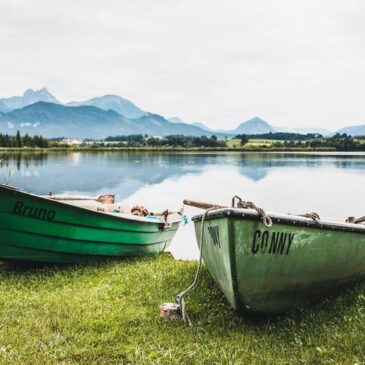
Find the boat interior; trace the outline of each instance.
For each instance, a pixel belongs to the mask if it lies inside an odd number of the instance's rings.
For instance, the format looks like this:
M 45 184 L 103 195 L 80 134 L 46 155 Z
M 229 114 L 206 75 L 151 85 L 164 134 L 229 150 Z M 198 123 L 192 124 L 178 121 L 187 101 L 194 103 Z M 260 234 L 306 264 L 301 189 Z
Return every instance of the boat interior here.
M 167 210 L 163 212 L 151 212 L 141 205 L 136 205 L 134 206 L 128 205 L 123 202 L 112 202 L 108 200 L 105 201 L 87 197 L 57 196 L 48 196 L 50 195 L 41 197 L 54 200 L 62 203 L 93 211 L 120 217 L 142 221 L 150 221 L 167 223 L 171 223 L 181 221 L 183 218 L 183 209 L 177 212 L 171 212 Z

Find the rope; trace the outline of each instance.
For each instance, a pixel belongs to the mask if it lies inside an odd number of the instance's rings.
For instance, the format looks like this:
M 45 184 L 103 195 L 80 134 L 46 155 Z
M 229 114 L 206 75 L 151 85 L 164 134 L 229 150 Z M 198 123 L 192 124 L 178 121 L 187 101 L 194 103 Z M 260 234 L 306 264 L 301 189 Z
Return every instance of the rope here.
M 256 211 L 260 216 L 266 228 L 270 228 L 272 225 L 272 220 L 266 213 L 263 209 L 258 207 L 252 202 L 248 202 L 244 201 L 238 196 L 234 196 L 232 200 L 232 205 L 234 208 L 235 199 L 237 199 L 238 200 L 237 205 L 238 208 L 248 209 L 252 209 Z M 306 217 L 312 219 L 315 223 L 319 223 L 320 219 L 320 217 L 317 213 L 313 212 L 309 212 L 311 213 L 300 214 L 299 216 Z
M 320 217 L 317 213 L 313 212 L 309 212 L 311 213 L 300 214 L 299 216 L 300 216 L 312 219 L 315 223 L 319 223 L 320 219 Z
M 213 206 L 205 211 L 202 217 L 201 224 L 200 244 L 199 251 L 199 257 L 198 266 L 196 271 L 194 280 L 190 286 L 176 296 L 176 304 L 180 305 L 182 317 L 183 321 L 190 326 L 192 326 L 192 322 L 188 314 L 186 309 L 185 298 L 189 292 L 193 290 L 196 286 L 198 284 L 198 280 L 201 272 L 203 257 L 204 235 L 204 230 L 205 220 L 208 214 L 211 210 L 215 210 L 221 208 L 220 206 Z
M 234 204 L 236 198 L 238 200 L 237 205 L 238 208 L 248 209 L 252 209 L 256 211 L 258 213 L 262 220 L 266 228 L 268 228 L 272 227 L 272 219 L 268 216 L 264 210 L 264 209 L 258 207 L 252 202 L 248 202 L 244 201 L 238 196 L 234 196 L 232 200 L 232 204 L 234 208 Z
M 207 216 L 210 211 L 222 208 L 220 205 L 215 205 L 205 211 L 202 217 L 201 224 L 200 240 L 199 255 L 198 265 L 193 282 L 189 287 L 176 296 L 176 302 L 180 307 L 182 318 L 184 322 L 190 326 L 192 326 L 192 322 L 187 312 L 186 307 L 185 299 L 188 293 L 194 289 L 197 285 L 201 271 L 203 258 L 204 235 L 204 231 L 205 221 Z M 255 209 L 262 219 L 265 227 L 270 228 L 272 225 L 272 221 L 271 219 L 262 208 L 257 207 L 254 203 L 250 202 L 246 202 L 236 195 L 233 199 L 233 208 L 234 206 L 235 199 L 238 199 L 237 207 L 247 209 Z

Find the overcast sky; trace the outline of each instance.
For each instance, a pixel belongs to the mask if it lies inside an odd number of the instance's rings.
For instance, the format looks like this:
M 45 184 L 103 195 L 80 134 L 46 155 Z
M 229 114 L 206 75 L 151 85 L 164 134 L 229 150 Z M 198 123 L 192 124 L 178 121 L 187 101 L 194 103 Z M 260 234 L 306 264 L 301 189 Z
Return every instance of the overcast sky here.
M 291 127 L 313 126 L 334 129 L 348 124 L 365 124 L 365 0 L 250 0 L 128 0 L 59 0 L 0 0 L 0 97 L 22 94 L 25 89 L 46 87 L 61 101 L 81 100 L 109 93 L 118 94 L 132 101 L 144 110 L 158 113 L 167 117 L 177 116 L 189 122 L 203 122 L 212 128 L 229 128 L 256 115 L 275 125 Z

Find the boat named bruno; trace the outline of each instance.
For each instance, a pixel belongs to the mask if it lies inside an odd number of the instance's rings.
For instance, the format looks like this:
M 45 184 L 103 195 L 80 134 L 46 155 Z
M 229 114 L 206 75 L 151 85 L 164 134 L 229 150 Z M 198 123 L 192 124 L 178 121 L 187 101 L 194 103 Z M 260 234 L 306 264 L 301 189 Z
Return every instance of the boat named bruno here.
M 62 263 L 80 263 L 103 260 L 118 257 L 143 255 L 159 253 L 168 247 L 176 232 L 183 218 L 181 213 L 170 213 L 166 211 L 163 216 L 139 214 L 143 209 L 139 206 L 134 207 L 136 215 L 132 214 L 131 209 L 125 209 L 116 203 L 99 199 L 84 200 L 80 198 L 47 196 L 43 197 L 23 192 L 0 184 L 0 260 L 7 261 L 20 261 Z

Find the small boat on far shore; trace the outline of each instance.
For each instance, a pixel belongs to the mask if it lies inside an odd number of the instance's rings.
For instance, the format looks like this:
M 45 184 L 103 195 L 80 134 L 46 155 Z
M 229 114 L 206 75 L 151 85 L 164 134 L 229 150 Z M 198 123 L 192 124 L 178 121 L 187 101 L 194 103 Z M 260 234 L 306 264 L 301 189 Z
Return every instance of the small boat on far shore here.
M 160 214 L 149 214 L 143 207 L 137 206 L 131 209 L 114 202 L 114 197 L 109 195 L 95 198 L 56 196 L 40 196 L 27 193 L 4 185 L 0 185 L 0 260 L 5 261 L 64 263 L 82 263 L 94 261 L 100 261 L 112 258 L 155 254 L 167 249 L 183 219 L 182 212 L 171 213 L 167 211 Z
M 322 220 L 315 212 L 303 216 L 272 213 L 267 214 L 252 203 L 239 201 L 238 207 L 233 199 L 232 207 L 220 207 L 204 203 L 185 201 L 186 204 L 206 209 L 206 213 L 193 217 L 198 244 L 203 236 L 202 257 L 210 274 L 223 292 L 230 305 L 236 310 L 263 313 L 282 313 L 294 307 L 303 307 L 359 279 L 365 278 L 365 232 L 364 217 L 357 219 L 351 217 L 345 222 L 338 222 L 330 220 Z

